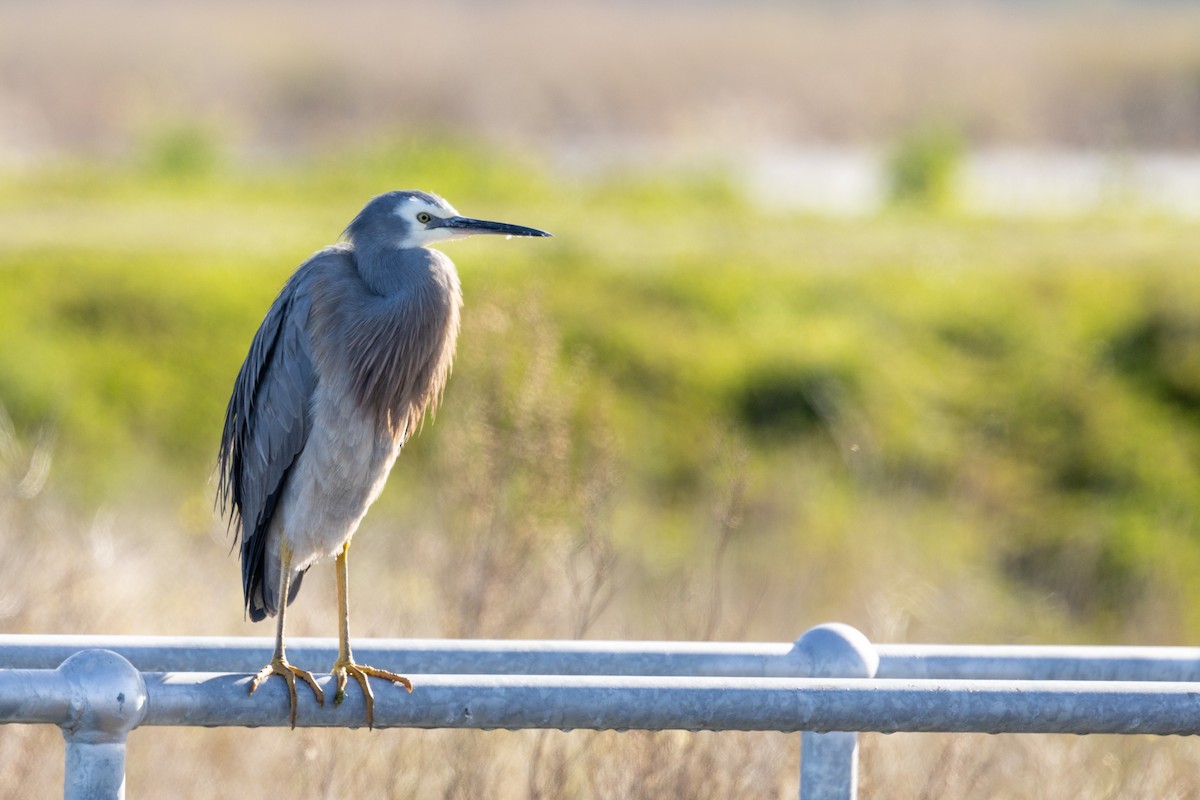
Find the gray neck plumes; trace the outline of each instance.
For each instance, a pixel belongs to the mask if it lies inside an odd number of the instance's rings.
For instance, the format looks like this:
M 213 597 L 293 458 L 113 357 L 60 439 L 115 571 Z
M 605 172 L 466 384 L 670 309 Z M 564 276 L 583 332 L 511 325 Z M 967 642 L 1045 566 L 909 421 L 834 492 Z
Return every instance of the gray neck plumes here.
M 439 280 L 447 270 L 451 273 L 455 272 L 453 264 L 443 254 L 423 248 L 361 247 L 356 246 L 355 251 L 357 269 L 363 281 L 371 292 L 383 296 L 394 296 L 403 292 L 419 292 L 434 288 L 445 282 Z
M 374 415 L 393 437 L 401 440 L 411 433 L 427 411 L 436 407 L 449 375 L 458 333 L 461 292 L 454 264 L 442 252 L 421 248 L 357 247 L 343 269 L 331 271 L 320 280 L 324 284 L 314 296 L 331 300 L 327 303 L 313 301 L 314 324 L 333 336 L 315 336 L 316 341 L 331 343 L 339 352 L 317 353 L 317 357 L 337 366 L 361 409 Z

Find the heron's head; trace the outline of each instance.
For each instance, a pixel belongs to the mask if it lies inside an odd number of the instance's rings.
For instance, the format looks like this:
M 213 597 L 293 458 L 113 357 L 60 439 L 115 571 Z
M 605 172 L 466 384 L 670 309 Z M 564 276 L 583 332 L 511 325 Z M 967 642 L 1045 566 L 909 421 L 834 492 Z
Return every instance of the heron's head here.
M 508 236 L 551 236 L 547 232 L 522 226 L 463 217 L 448 203 L 436 195 L 419 191 L 392 191 L 372 199 L 348 226 L 344 236 L 357 246 L 377 246 L 404 249 L 428 246 L 435 243 L 477 234 L 500 234 Z

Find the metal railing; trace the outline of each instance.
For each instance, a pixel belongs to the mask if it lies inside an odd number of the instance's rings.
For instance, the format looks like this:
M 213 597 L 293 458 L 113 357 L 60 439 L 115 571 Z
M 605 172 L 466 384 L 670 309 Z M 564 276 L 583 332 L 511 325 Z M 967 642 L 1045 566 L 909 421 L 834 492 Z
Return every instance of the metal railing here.
M 807 800 L 847 800 L 857 793 L 857 735 L 858 731 L 917 732 L 1200 734 L 1200 648 L 1052 647 L 873 645 L 854 628 L 831 623 L 813 628 L 794 643 L 751 643 L 394 640 L 357 642 L 360 659 L 413 676 L 415 692 L 377 692 L 374 727 L 513 729 L 722 730 L 802 732 L 800 795 Z M 58 724 L 66 740 L 65 798 L 123 798 L 126 735 L 138 726 L 288 726 L 289 708 L 283 681 L 268 681 L 256 695 L 246 696 L 247 675 L 264 664 L 273 644 L 267 639 L 45 636 L 0 636 L 0 723 Z M 341 706 L 318 706 L 311 694 L 301 692 L 297 720 L 298 726 L 357 727 L 365 716 L 361 695 L 350 691 Z M 333 663 L 337 645 L 331 639 L 289 640 L 289 659 L 305 667 Z

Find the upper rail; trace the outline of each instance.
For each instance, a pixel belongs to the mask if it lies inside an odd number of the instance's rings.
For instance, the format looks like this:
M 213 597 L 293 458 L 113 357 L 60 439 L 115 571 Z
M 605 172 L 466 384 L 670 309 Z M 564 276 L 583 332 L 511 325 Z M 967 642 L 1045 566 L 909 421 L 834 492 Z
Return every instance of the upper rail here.
M 606 675 L 743 677 L 785 677 L 811 675 L 811 663 L 796 643 L 760 643 L 409 639 L 401 640 L 363 640 L 354 643 L 358 659 L 394 671 L 454 675 Z M 884 679 L 1131 681 L 1200 682 L 1200 648 L 1184 647 L 868 644 L 879 659 L 873 677 Z M 142 672 L 255 672 L 268 660 L 274 646 L 271 638 L 48 635 L 0 635 L 0 669 L 53 669 L 79 650 L 106 649 L 120 654 Z M 326 669 L 338 655 L 336 639 L 296 637 L 288 640 L 288 654 L 293 663 L 313 669 Z

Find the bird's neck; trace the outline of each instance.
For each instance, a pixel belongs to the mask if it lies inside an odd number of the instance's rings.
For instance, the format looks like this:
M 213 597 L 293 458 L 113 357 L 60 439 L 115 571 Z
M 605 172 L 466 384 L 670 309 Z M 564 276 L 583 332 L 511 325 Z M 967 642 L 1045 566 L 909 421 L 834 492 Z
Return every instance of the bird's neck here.
M 412 290 L 430 280 L 437 278 L 437 274 L 445 269 L 444 263 L 449 261 L 438 253 L 424 248 L 403 248 L 385 247 L 381 248 L 356 248 L 356 260 L 359 273 L 367 287 L 376 294 L 388 296 Z

